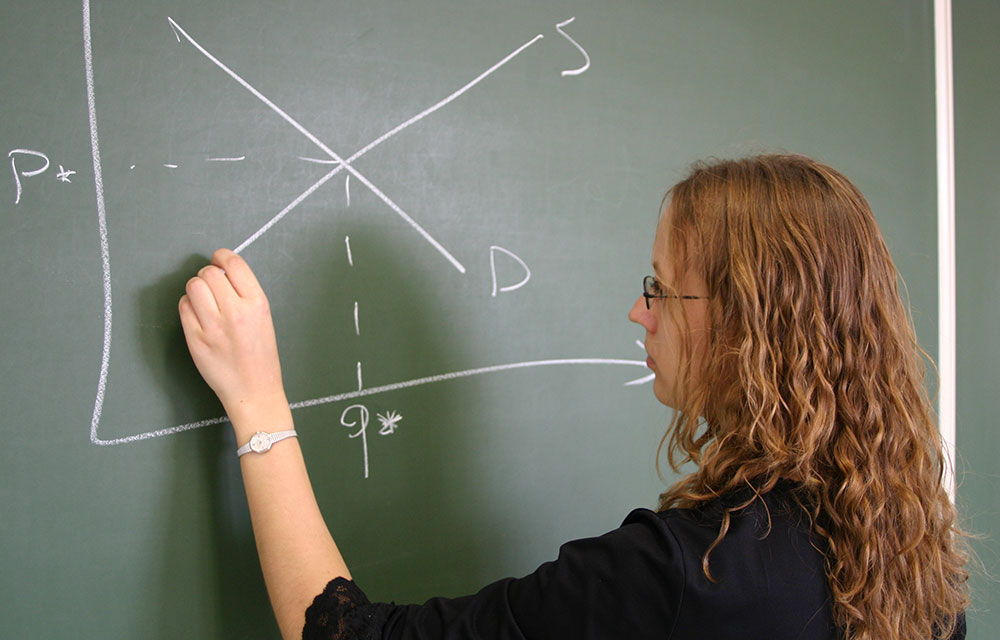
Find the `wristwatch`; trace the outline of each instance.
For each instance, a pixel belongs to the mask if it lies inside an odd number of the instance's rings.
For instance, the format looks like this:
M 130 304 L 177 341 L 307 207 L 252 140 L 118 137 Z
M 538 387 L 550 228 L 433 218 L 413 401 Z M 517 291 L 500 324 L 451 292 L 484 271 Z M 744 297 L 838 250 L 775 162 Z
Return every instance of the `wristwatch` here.
M 263 453 L 268 451 L 275 442 L 291 437 L 297 437 L 296 431 L 292 429 L 273 433 L 263 432 L 263 431 L 254 433 L 248 442 L 237 449 L 238 457 L 250 452 Z

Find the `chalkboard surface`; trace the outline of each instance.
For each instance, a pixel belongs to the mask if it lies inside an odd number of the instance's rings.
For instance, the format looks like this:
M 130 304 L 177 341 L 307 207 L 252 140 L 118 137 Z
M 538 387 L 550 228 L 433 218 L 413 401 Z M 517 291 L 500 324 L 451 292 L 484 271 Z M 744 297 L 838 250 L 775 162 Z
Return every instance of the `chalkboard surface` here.
M 11 167 L 0 179 L 3 344 L 0 632 L 4 637 L 277 637 L 257 563 L 230 430 L 187 355 L 175 309 L 185 282 L 218 246 L 241 247 L 272 301 L 288 394 L 321 506 L 358 582 L 375 598 L 408 602 L 469 592 L 496 578 L 529 572 L 567 540 L 609 531 L 635 506 L 652 506 L 665 482 L 656 477 L 655 450 L 670 413 L 653 399 L 627 310 L 640 291 L 662 194 L 696 158 L 785 149 L 815 156 L 845 171 L 869 197 L 908 287 L 923 347 L 936 352 L 933 33 L 930 2 L 425 2 L 224 2 L 95 0 L 89 3 L 5 3 L 0 9 L 3 93 L 0 99 L 0 142 Z
M 1000 575 L 1000 481 L 1000 432 L 997 428 L 997 417 L 1000 413 L 1000 397 L 997 393 L 997 364 L 1000 360 L 1000 252 L 1000 185 L 995 178 L 1000 171 L 997 149 L 1000 145 L 1000 131 L 993 125 L 1000 110 L 1000 90 L 992 70 L 1000 56 L 1000 45 L 995 36 L 1000 26 L 1000 6 L 995 3 L 956 3 L 954 16 L 955 64 L 956 205 L 958 209 L 956 228 L 958 334 L 957 355 L 957 449 L 958 503 L 969 530 L 983 535 L 972 546 L 975 553 L 971 583 L 974 605 L 969 614 L 970 638 L 990 638 L 1000 626 L 1000 594 L 996 576 Z

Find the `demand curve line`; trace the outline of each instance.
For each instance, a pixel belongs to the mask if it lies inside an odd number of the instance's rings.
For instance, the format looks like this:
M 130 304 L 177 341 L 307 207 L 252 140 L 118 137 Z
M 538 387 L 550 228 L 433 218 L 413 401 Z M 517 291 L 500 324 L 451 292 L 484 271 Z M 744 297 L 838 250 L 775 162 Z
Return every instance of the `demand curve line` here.
M 451 102 L 493 73 L 543 36 L 539 34 L 519 47 L 468 83 L 442 100 L 397 126 L 356 152 L 345 161 L 317 137 L 203 47 L 172 19 L 168 16 L 168 21 L 179 43 L 181 35 L 212 62 L 305 136 L 333 159 L 330 163 L 336 163 L 354 175 L 443 255 L 461 272 L 465 274 L 465 268 L 442 246 L 413 219 L 353 167 L 352 162 L 391 137 Z M 268 229 L 288 211 L 284 211 L 269 222 L 264 230 Z M 240 246 L 247 246 L 261 235 L 263 231 L 255 234 Z M 301 158 L 313 162 L 326 162 L 311 158 Z
M 178 33 L 182 36 L 207 58 L 261 101 L 332 158 L 338 162 L 344 161 L 325 144 L 296 120 L 284 111 L 259 91 L 217 58 L 196 41 L 169 16 L 168 21 L 179 43 Z
M 317 146 L 331 157 L 333 161 L 356 177 L 415 230 L 462 273 L 467 270 L 461 263 L 400 207 L 350 164 L 352 160 L 359 157 L 393 135 L 447 104 L 489 75 L 543 35 L 540 34 L 517 49 L 471 82 L 438 103 L 403 123 L 374 141 L 356 153 L 346 161 L 302 125 L 192 38 L 176 21 L 168 16 L 168 21 L 179 43 L 181 35 L 214 64 L 235 80 Z M 244 248 L 250 244 L 288 212 L 291 208 L 286 208 L 240 246 Z M 290 206 L 293 208 L 302 201 L 298 199 Z
M 388 205 L 462 273 L 466 271 L 463 265 L 414 220 L 354 168 L 329 147 L 297 121 L 202 46 L 172 19 L 168 16 L 168 21 L 179 42 L 181 35 L 213 63 L 271 109 L 332 158 L 339 166 L 334 171 L 327 175 L 267 223 L 239 246 L 241 251 L 259 237 L 323 183 L 343 168 L 358 178 Z

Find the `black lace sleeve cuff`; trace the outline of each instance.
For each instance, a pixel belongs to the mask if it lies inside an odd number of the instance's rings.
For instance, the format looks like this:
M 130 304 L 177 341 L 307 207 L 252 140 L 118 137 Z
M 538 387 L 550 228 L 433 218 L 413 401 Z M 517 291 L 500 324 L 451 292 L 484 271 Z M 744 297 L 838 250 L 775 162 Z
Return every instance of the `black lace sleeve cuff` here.
M 394 605 L 370 602 L 364 593 L 353 581 L 338 577 L 328 583 L 323 592 L 316 597 L 306 612 L 303 640 L 378 640 L 381 636 L 382 626 Z

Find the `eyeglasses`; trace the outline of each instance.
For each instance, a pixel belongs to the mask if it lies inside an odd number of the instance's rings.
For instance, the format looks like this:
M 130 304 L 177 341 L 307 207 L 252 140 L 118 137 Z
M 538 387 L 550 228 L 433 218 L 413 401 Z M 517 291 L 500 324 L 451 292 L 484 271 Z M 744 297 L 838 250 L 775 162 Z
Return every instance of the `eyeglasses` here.
M 669 298 L 684 299 L 709 299 L 709 296 L 674 295 L 662 293 L 662 288 L 659 282 L 652 276 L 646 276 L 643 280 L 643 294 L 647 309 L 651 309 L 651 299 Z

